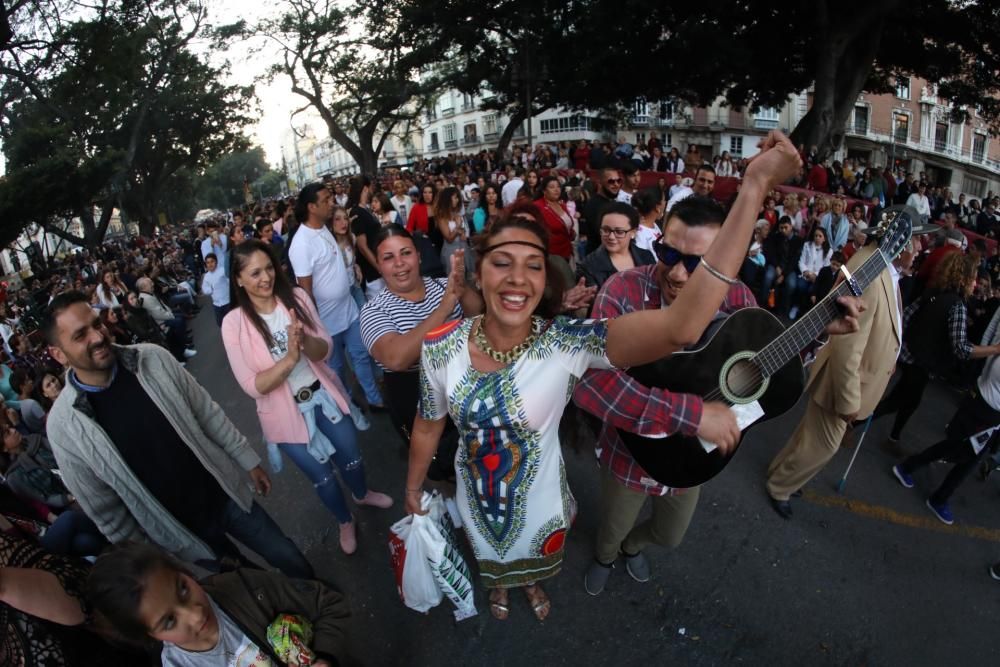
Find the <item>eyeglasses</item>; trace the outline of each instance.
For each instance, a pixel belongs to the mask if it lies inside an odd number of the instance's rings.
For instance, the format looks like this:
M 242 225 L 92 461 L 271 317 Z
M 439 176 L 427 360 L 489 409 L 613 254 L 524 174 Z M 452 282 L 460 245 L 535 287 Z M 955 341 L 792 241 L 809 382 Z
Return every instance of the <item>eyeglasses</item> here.
M 700 265 L 701 259 L 701 255 L 685 254 L 663 242 L 658 243 L 654 243 L 652 247 L 659 261 L 668 267 L 672 267 L 681 262 L 690 275 Z
M 624 238 L 629 231 L 632 231 L 629 229 L 618 229 L 607 227 L 600 227 L 600 235 L 608 237 L 612 235 L 619 239 Z
M 611 184 L 622 184 L 624 179 L 620 178 L 615 178 L 613 179 L 608 179 L 607 178 L 606 183 Z

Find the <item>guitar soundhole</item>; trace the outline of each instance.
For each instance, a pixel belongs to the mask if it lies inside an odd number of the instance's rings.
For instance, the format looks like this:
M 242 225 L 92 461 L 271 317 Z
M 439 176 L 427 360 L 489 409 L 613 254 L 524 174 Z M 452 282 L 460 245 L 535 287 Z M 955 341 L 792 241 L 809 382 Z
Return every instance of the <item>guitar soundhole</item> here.
M 728 396 L 736 402 L 748 402 L 757 396 L 764 382 L 764 378 L 759 368 L 750 359 L 742 359 L 734 362 L 728 369 L 724 378 Z

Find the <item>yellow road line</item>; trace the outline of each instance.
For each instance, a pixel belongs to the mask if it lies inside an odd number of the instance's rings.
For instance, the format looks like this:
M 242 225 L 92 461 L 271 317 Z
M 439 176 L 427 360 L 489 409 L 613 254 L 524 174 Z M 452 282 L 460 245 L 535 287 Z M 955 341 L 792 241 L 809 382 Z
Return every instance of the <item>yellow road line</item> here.
M 845 509 L 857 515 L 872 519 L 884 521 L 898 525 L 929 530 L 941 533 L 957 535 L 1000 543 L 1000 529 L 996 529 L 970 525 L 947 525 L 929 516 L 917 516 L 898 512 L 889 508 L 841 496 L 822 495 L 805 488 L 802 499 L 815 505 Z

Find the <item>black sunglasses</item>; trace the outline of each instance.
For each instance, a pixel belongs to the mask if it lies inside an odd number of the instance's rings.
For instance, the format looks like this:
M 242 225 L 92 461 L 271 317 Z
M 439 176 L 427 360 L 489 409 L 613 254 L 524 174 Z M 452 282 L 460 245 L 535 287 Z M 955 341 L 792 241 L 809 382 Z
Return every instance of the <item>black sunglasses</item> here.
M 680 261 L 690 275 L 697 268 L 701 261 L 701 256 L 697 255 L 685 254 L 661 241 L 653 244 L 653 248 L 656 255 L 659 260 L 668 267 L 673 267 Z

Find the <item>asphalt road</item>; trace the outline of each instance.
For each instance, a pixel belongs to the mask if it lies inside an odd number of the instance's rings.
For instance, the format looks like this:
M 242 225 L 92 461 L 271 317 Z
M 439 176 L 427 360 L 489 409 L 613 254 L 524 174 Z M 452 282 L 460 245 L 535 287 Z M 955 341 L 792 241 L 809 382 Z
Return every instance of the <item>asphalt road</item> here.
M 954 527 L 941 525 L 923 505 L 924 497 L 949 469 L 941 463 L 916 474 L 916 489 L 904 490 L 887 472 L 893 460 L 878 447 L 890 428 L 889 418 L 873 424 L 841 497 L 834 490 L 851 454 L 842 450 L 794 504 L 795 518 L 786 522 L 771 510 L 762 485 L 768 462 L 783 445 L 803 410 L 803 401 L 788 415 L 750 431 L 732 465 L 703 489 L 699 507 L 683 544 L 673 552 L 649 549 L 654 580 L 640 585 L 618 566 L 602 596 L 593 598 L 583 590 L 583 573 L 591 559 L 599 496 L 596 464 L 590 456 L 564 451 L 570 485 L 581 507 L 575 526 L 567 539 L 564 571 L 545 585 L 553 604 L 549 619 L 539 624 L 521 594 L 513 595 L 510 619 L 501 623 L 490 616 L 483 588 L 477 589 L 478 616 L 456 624 L 448 600 L 425 616 L 405 608 L 397 595 L 387 552 L 388 527 L 403 516 L 402 497 L 406 468 L 405 455 L 387 417 L 376 414 L 371 430 L 360 435 L 370 487 L 392 494 L 398 503 L 390 510 L 357 510 L 359 549 L 348 557 L 339 550 L 337 526 L 301 473 L 287 461 L 264 505 L 307 555 L 320 576 L 335 582 L 350 596 L 353 612 L 349 651 L 364 665 L 487 665 L 494 667 L 533 665 L 941 665 L 996 665 L 1000 660 L 995 635 L 1000 583 L 989 578 L 986 567 L 1000 558 L 1000 519 L 997 515 L 999 475 L 985 483 L 971 477 L 953 497 Z M 263 454 L 263 444 L 253 402 L 234 381 L 209 307 L 193 322 L 200 353 L 187 366 Z M 932 385 L 904 434 L 904 445 L 913 452 L 938 441 L 959 397 L 947 387 Z

